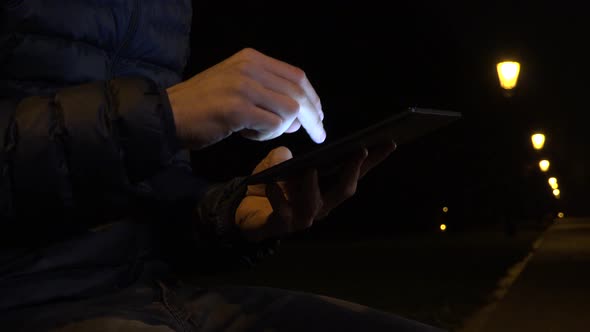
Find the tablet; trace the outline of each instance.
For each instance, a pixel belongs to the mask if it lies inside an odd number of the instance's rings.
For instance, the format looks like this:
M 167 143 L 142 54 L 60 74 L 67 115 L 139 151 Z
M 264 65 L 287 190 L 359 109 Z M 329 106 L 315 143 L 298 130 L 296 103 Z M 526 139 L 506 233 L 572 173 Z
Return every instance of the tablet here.
M 461 118 L 461 113 L 445 110 L 411 107 L 376 123 L 330 143 L 325 143 L 310 151 L 296 156 L 282 163 L 276 165 L 256 174 L 251 175 L 246 181 L 249 185 L 282 181 L 306 169 L 315 168 L 320 178 L 330 175 L 337 171 L 340 165 L 353 153 L 364 147 L 368 149 L 375 145 L 393 140 L 398 147 L 437 130 Z

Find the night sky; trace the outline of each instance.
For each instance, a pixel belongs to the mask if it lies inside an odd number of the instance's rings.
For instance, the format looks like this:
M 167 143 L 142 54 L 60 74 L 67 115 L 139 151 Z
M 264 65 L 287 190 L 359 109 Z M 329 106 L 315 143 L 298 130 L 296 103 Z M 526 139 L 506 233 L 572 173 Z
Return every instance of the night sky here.
M 224 3 L 194 3 L 193 48 L 186 76 L 192 75 L 230 56 L 244 47 L 249 47 L 303 68 L 320 95 L 326 116 L 325 125 L 329 141 L 411 105 L 460 111 L 465 116 L 460 122 L 406 146 L 400 146 L 392 156 L 364 179 L 355 197 L 334 214 L 333 219 L 366 220 L 378 231 L 391 224 L 397 227 L 431 227 L 440 216 L 441 207 L 448 205 L 452 222 L 465 227 L 497 221 L 502 210 L 525 219 L 563 211 L 569 215 L 587 215 L 590 211 L 588 188 L 590 182 L 588 116 L 586 96 L 588 89 L 588 30 L 585 10 L 562 2 L 516 1 L 481 4 L 477 2 L 419 1 L 408 2 L 366 1 L 328 4 L 317 1 L 282 2 L 270 1 L 245 1 L 240 5 Z M 251 142 L 236 136 L 194 155 L 196 172 L 206 172 L 218 180 L 247 174 L 270 148 L 284 143 L 296 153 L 314 146 L 301 131 L 270 142 Z M 508 58 L 521 62 L 521 73 L 515 95 L 506 99 L 499 86 L 495 65 L 498 60 Z M 539 129 L 547 135 L 546 148 L 541 153 L 532 149 L 529 135 Z M 561 200 L 555 200 L 546 181 L 547 176 L 557 176 L 562 192 Z M 542 157 L 551 160 L 550 173 L 542 174 L 536 164 Z

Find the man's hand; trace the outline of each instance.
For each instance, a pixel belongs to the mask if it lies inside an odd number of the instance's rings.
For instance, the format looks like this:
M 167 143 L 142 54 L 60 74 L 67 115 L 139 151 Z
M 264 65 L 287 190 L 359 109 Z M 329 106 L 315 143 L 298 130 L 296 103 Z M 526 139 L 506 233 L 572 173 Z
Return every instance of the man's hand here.
M 319 97 L 301 69 L 265 55 L 253 49 L 244 49 L 222 62 L 198 74 L 186 81 L 171 87 L 167 91 L 171 103 L 178 136 L 185 146 L 194 149 L 199 149 L 220 141 L 235 132 L 239 132 L 245 137 L 255 140 L 268 140 L 279 136 L 286 132 L 291 133 L 303 126 L 314 142 L 320 143 L 325 140 L 326 134 L 322 124 L 323 114 Z
M 333 209 L 355 194 L 358 182 L 367 172 L 386 158 L 396 147 L 394 142 L 386 142 L 368 151 L 364 148 L 351 156 L 337 176 L 337 182 L 328 188 L 320 188 L 316 170 L 310 170 L 285 182 L 278 183 L 254 185 L 248 187 L 247 193 L 236 211 L 236 222 L 249 240 L 255 242 L 309 228 L 315 221 L 324 217 Z M 290 150 L 285 147 L 280 147 L 273 150 L 258 164 L 253 173 L 257 173 L 293 157 Z

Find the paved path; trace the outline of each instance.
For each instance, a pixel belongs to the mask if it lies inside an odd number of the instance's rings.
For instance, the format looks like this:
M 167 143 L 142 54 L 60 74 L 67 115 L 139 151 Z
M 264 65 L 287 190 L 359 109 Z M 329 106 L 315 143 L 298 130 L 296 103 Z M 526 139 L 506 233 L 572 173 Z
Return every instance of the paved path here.
M 511 283 L 501 298 L 496 302 L 481 310 L 466 326 L 463 332 L 509 332 L 513 331 L 524 332 L 532 331 L 539 332 L 551 332 L 556 331 L 565 332 L 590 331 L 590 218 L 564 218 L 557 221 L 546 230 L 533 253 L 512 271 Z

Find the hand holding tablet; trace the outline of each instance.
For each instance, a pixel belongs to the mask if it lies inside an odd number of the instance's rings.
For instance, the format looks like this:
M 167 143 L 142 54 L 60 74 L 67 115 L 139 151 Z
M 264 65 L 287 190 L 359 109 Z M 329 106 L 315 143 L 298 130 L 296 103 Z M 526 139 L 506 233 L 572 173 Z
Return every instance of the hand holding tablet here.
M 404 111 L 395 114 L 379 122 L 355 132 L 331 143 L 325 143 L 313 150 L 276 165 L 261 172 L 251 175 L 246 182 L 250 185 L 282 181 L 307 169 L 316 168 L 319 178 L 327 177 L 339 169 L 348 156 L 363 149 L 370 149 L 381 144 L 394 141 L 397 146 L 408 143 L 418 138 L 433 132 L 461 118 L 461 113 L 441 110 L 412 107 Z

